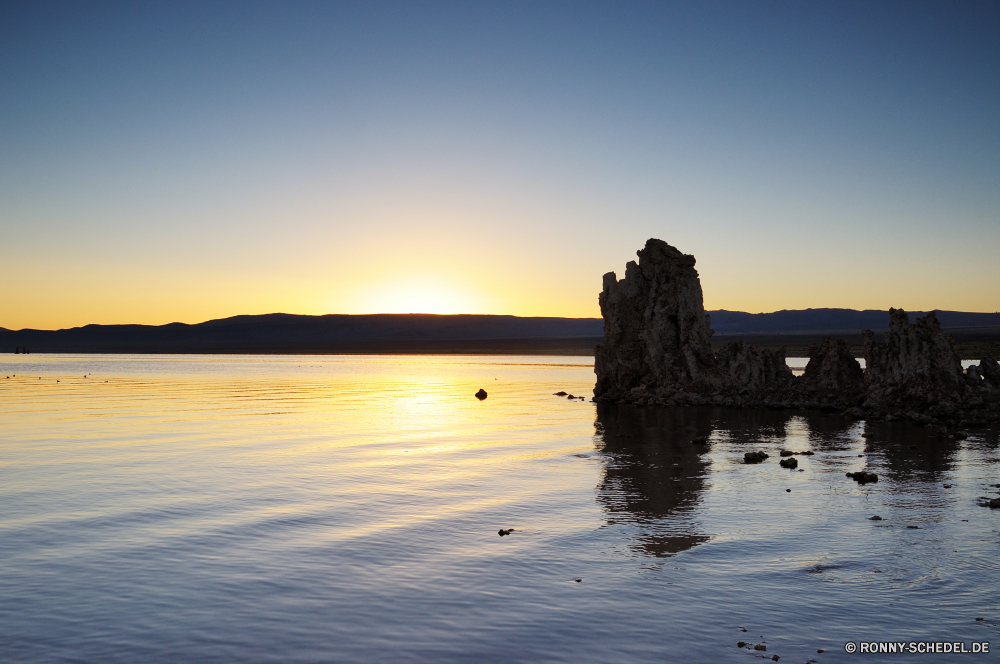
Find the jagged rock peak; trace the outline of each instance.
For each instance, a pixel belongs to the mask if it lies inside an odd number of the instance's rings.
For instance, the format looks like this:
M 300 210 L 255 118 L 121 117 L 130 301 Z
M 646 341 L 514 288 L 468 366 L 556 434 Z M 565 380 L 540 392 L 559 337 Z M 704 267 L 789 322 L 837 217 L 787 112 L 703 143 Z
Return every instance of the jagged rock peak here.
M 759 348 L 742 340 L 728 343 L 717 355 L 717 369 L 722 387 L 729 393 L 738 394 L 756 394 L 786 387 L 792 383 L 793 374 L 786 362 L 784 348 L 774 351 Z
M 846 391 L 855 394 L 860 392 L 864 385 L 864 373 L 859 363 L 854 357 L 847 343 L 842 339 L 824 338 L 820 344 L 809 346 L 809 361 L 805 368 L 801 382 L 801 389 L 806 392 L 824 392 L 837 393 Z
M 651 238 L 637 254 L 640 261 L 627 263 L 625 278 L 619 281 L 614 272 L 605 273 L 599 302 L 604 322 L 604 342 L 596 348 L 595 369 L 597 376 L 596 395 L 623 393 L 636 388 L 655 388 L 667 389 L 712 384 L 715 360 L 710 340 L 712 334 L 710 318 L 704 309 L 702 291 L 693 256 L 684 254 L 661 240 Z
M 863 330 L 865 358 L 866 362 L 865 381 L 869 387 L 875 386 L 918 385 L 923 388 L 933 385 L 939 388 L 960 386 L 964 383 L 960 357 L 956 351 L 953 338 L 942 331 L 935 313 L 930 313 L 911 324 L 905 310 L 890 308 L 890 331 L 883 336 L 883 341 L 876 341 L 872 330 Z

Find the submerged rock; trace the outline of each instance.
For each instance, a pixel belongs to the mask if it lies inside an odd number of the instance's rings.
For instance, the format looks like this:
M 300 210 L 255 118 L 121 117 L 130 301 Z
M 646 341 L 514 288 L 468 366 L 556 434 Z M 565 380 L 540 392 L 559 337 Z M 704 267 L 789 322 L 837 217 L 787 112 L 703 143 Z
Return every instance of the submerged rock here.
M 874 473 L 863 471 L 858 471 L 856 472 L 850 472 L 846 473 L 846 476 L 853 479 L 860 484 L 874 483 L 878 483 L 878 476 Z

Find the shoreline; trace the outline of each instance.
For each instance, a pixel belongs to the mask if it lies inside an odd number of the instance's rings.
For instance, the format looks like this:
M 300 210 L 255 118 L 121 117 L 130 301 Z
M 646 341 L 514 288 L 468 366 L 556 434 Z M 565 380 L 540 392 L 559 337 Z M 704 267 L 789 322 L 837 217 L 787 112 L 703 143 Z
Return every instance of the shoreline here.
M 326 343 L 306 342 L 279 343 L 270 341 L 203 344 L 65 344 L 39 345 L 30 349 L 30 354 L 73 353 L 88 354 L 182 354 L 247 355 L 420 355 L 424 354 L 459 355 L 539 355 L 594 356 L 594 347 L 603 341 L 603 337 L 566 337 L 442 340 L 382 340 L 331 342 Z M 784 347 L 786 359 L 808 359 L 810 346 L 819 344 L 825 336 L 846 341 L 855 358 L 863 358 L 863 341 L 860 333 L 849 335 L 793 334 L 761 335 L 716 334 L 711 339 L 713 350 L 717 351 L 730 342 L 741 340 L 772 352 Z M 985 356 L 1000 357 L 1000 332 L 944 331 L 954 337 L 956 350 L 963 360 L 980 360 Z M 14 354 L 11 348 L 2 355 Z

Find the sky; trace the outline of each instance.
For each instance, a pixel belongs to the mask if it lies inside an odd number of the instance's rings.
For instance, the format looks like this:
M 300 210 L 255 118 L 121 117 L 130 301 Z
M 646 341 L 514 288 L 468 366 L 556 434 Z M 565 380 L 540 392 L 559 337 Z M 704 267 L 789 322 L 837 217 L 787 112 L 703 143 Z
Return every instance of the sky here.
M 1000 311 L 1000 3 L 992 2 L 359 2 L 2 2 L 0 9 L 0 327 L 54 329 L 94 323 L 192 323 L 239 314 L 421 312 L 596 317 L 603 273 L 623 270 L 649 237 L 659 238 L 696 257 L 707 308 L 756 312 L 815 307 Z

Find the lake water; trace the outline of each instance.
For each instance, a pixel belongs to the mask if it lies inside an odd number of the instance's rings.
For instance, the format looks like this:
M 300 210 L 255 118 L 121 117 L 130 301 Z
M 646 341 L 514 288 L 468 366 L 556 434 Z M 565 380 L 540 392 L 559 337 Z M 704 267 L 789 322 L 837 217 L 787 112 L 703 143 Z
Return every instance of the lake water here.
M 846 641 L 989 641 L 993 653 L 961 655 L 961 661 L 996 661 L 1000 646 L 1000 511 L 977 506 L 977 498 L 1000 494 L 1000 437 L 996 430 L 973 429 L 966 440 L 932 437 L 930 430 L 899 422 L 871 424 L 813 412 L 607 406 L 552 396 L 561 390 L 589 397 L 594 383 L 592 358 L 381 356 L 4 356 L 0 364 L 0 662 L 752 662 L 778 655 L 783 662 L 954 661 L 955 655 L 849 655 Z M 797 457 L 801 472 L 778 467 L 780 448 L 816 453 Z M 844 475 L 862 468 L 879 473 L 878 484 L 860 486 Z M 742 464 L 743 452 L 760 449 L 772 456 L 759 466 Z M 484 402 L 472 397 L 480 387 L 490 394 Z M 767 650 L 737 648 L 740 640 Z

